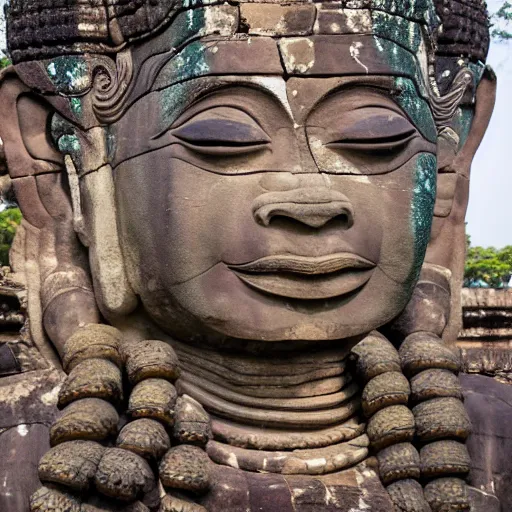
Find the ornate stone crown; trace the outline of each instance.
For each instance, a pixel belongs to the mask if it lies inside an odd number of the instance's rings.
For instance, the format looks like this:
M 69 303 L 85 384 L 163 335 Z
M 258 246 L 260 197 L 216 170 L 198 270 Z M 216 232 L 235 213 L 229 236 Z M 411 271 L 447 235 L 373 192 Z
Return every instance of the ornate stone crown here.
M 215 0 L 12 0 L 7 10 L 9 52 L 15 62 L 52 57 L 58 55 L 80 53 L 115 53 L 126 45 L 155 32 L 170 22 L 181 11 L 222 3 Z M 419 0 L 403 2 L 392 0 L 339 0 L 339 8 L 368 9 L 406 17 L 427 25 L 434 32 L 437 43 L 437 55 L 441 57 L 464 57 L 474 61 L 485 61 L 489 46 L 488 20 L 485 1 L 479 0 Z M 439 26 L 436 13 L 441 22 Z

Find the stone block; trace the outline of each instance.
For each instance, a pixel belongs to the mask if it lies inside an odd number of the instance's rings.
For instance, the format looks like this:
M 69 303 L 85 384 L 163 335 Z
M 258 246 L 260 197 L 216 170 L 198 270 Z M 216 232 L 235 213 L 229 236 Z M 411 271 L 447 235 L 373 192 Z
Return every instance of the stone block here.
M 339 8 L 339 4 L 322 4 L 318 9 L 318 14 L 314 26 L 314 33 L 319 34 L 338 34 L 361 33 L 370 33 L 372 29 L 372 20 L 370 11 L 365 9 L 345 9 Z
M 250 4 L 242 4 L 240 7 L 240 12 L 242 24 L 246 29 L 249 34 L 262 35 L 307 35 L 312 33 L 317 10 L 313 4 L 306 4 L 298 6 L 273 4 Z

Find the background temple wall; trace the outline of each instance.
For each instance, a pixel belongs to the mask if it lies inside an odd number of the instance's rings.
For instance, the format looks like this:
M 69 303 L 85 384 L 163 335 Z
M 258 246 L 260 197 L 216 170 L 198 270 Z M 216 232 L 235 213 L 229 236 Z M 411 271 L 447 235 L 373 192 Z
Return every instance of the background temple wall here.
M 478 373 L 491 376 L 505 382 L 512 383 L 512 289 L 464 288 L 462 292 L 463 316 L 463 328 L 459 334 L 457 345 L 461 350 L 464 370 L 469 373 Z

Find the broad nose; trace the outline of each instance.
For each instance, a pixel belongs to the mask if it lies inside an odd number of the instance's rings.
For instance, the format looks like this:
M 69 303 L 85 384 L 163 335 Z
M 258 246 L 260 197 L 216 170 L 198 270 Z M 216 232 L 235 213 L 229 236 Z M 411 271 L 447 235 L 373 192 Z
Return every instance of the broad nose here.
M 313 228 L 320 228 L 326 225 L 330 220 L 337 219 L 339 228 L 347 230 L 351 228 L 354 223 L 354 209 L 348 198 L 342 193 L 324 186 L 295 188 L 291 190 L 271 191 L 258 196 L 253 202 L 253 215 L 257 222 L 265 226 L 269 226 L 273 220 L 280 217 L 291 219 Z

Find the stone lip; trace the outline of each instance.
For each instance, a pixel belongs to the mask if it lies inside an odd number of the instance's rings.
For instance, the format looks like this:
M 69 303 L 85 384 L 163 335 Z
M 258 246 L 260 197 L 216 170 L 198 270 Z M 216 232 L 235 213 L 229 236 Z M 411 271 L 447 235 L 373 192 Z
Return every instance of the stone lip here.
M 235 273 L 240 280 L 252 288 L 269 294 L 294 299 L 311 300 L 328 299 L 345 295 L 356 291 L 366 284 L 372 275 L 375 264 L 364 258 L 353 254 L 341 253 L 328 256 L 316 257 L 307 257 L 287 255 L 266 257 L 243 265 L 229 265 L 230 269 Z
M 370 269 L 376 266 L 374 263 L 360 256 L 349 253 L 340 253 L 317 257 L 309 257 L 290 255 L 283 255 L 269 256 L 241 265 L 228 265 L 230 269 L 246 272 L 287 272 L 310 275 L 316 275 L 333 273 L 341 270 L 354 269 Z

